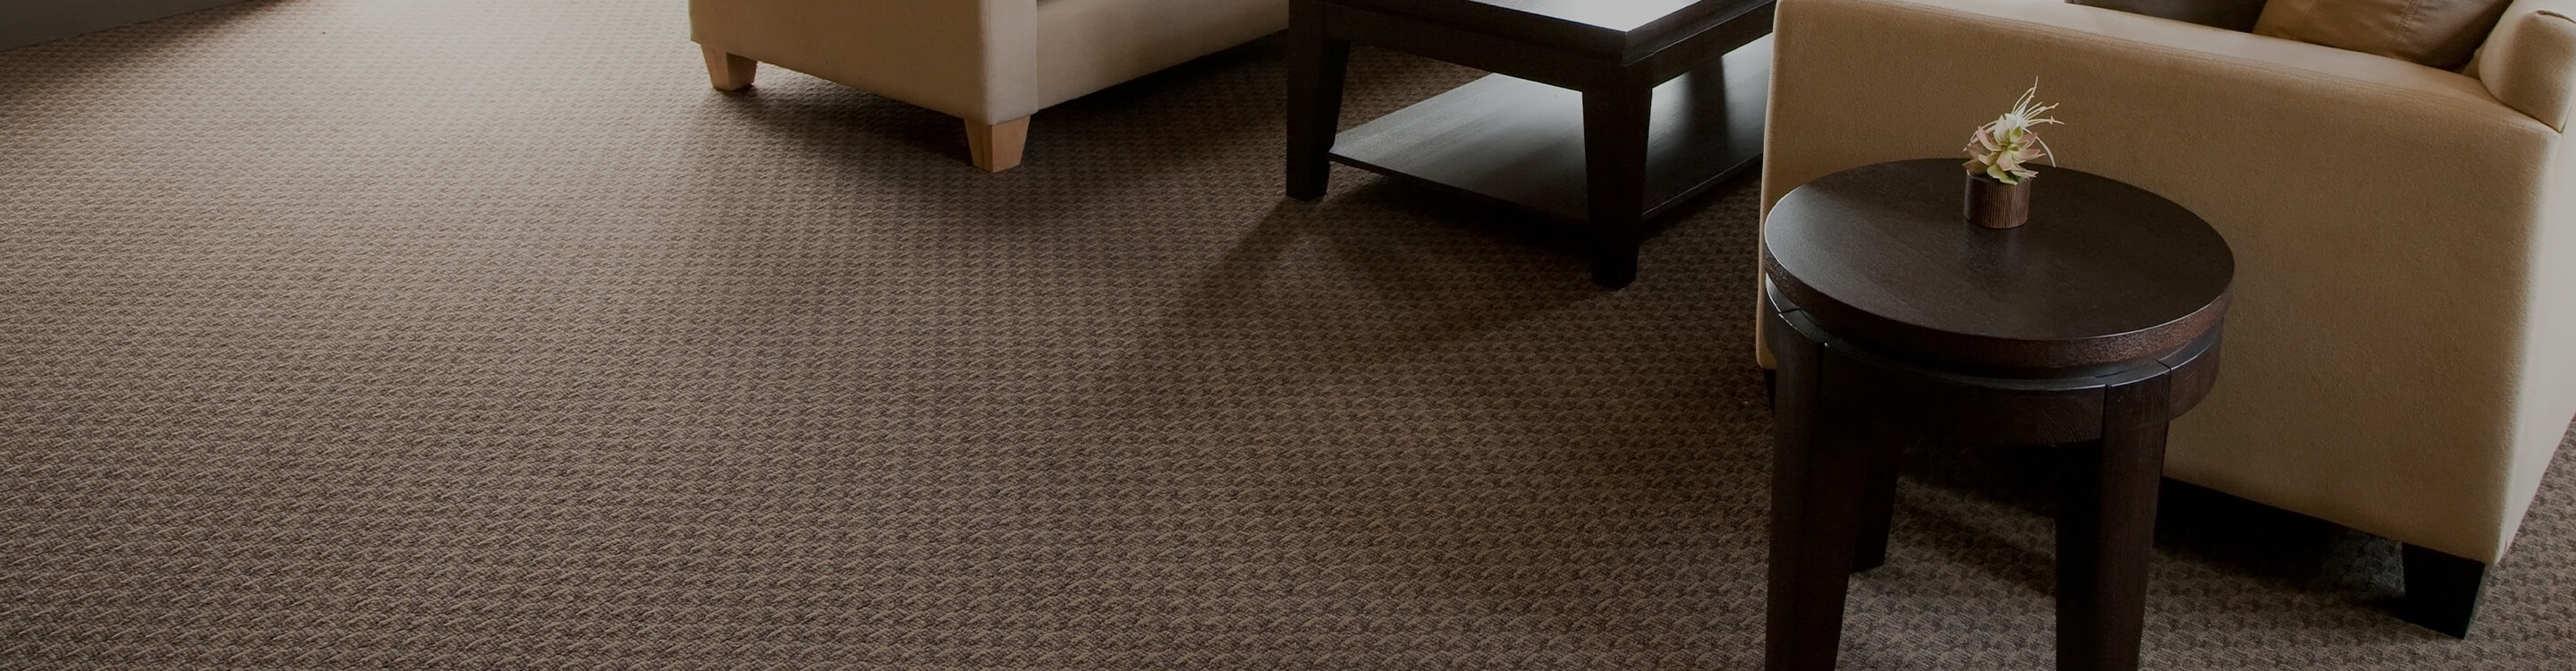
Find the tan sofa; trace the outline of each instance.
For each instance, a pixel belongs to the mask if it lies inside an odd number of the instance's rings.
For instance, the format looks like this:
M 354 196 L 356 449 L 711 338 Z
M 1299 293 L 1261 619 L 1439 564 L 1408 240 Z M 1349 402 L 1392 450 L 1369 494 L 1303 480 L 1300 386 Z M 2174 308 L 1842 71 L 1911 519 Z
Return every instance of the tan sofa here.
M 1895 159 L 1958 155 L 1971 129 L 2001 112 L 2035 78 L 2066 124 L 2043 131 L 2065 165 L 2127 181 L 2170 197 L 2207 218 L 2235 246 L 2239 267 L 2222 371 L 2213 397 L 2172 428 L 2168 476 L 2405 542 L 2411 615 L 2435 628 L 2464 633 L 2486 566 L 2503 558 L 2576 407 L 2576 151 L 2565 138 L 2576 60 L 2576 0 L 2520 0 L 2487 41 L 2474 77 L 2365 54 L 2101 9 L 2030 0 L 1781 0 L 1763 190 L 1765 208 L 1793 187 L 1837 170 Z
M 756 63 L 765 62 L 962 118 L 975 165 L 994 172 L 1019 164 L 1031 115 L 1043 108 L 1286 28 L 1287 0 L 691 0 L 692 38 L 702 46 L 715 88 L 734 91 L 751 84 Z

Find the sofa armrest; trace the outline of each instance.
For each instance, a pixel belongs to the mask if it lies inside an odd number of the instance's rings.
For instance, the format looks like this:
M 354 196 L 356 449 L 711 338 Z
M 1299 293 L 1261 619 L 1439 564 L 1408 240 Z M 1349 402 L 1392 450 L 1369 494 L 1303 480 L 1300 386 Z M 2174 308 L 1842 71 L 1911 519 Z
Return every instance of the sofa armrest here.
M 2494 97 L 2511 107 L 2563 132 L 2568 120 L 2571 88 L 2576 88 L 2576 0 L 2522 0 L 2509 7 L 2487 41 L 2481 56 L 2478 74 Z
M 932 109 L 985 125 L 1026 117 L 1040 108 L 1036 55 L 1036 0 L 691 0 L 692 38 L 700 44 Z

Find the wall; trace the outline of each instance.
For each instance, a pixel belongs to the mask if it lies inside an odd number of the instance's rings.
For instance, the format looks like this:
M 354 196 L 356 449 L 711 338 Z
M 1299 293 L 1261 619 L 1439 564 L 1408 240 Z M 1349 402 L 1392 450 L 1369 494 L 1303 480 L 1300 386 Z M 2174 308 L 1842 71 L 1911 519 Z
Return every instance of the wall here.
M 0 0 L 0 50 L 53 40 L 232 3 L 240 0 Z

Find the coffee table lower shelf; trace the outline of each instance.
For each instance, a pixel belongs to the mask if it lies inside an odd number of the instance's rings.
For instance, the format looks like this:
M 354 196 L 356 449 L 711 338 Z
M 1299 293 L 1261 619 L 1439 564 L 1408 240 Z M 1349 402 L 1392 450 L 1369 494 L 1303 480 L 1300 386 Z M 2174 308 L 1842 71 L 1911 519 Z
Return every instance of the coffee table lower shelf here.
M 1566 223 L 1588 220 L 1581 93 L 1502 75 L 1491 75 L 1336 135 L 1331 160 L 1444 190 L 1524 208 Z M 1758 163 L 1762 146 L 1770 70 L 1770 37 L 1752 42 L 1706 67 L 1664 83 L 1656 89 L 1652 116 L 1644 217 L 1651 218 Z

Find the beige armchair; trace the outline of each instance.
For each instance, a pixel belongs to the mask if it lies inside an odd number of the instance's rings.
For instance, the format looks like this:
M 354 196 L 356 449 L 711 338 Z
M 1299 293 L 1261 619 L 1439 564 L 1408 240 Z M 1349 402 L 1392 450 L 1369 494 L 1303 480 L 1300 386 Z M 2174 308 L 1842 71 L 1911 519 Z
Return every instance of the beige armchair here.
M 692 38 L 702 46 L 715 88 L 731 91 L 751 85 L 757 62 L 766 62 L 961 118 L 975 165 L 996 172 L 1020 164 L 1030 116 L 1039 110 L 1287 27 L 1287 0 L 691 0 Z
M 2169 197 L 2207 218 L 2233 245 L 2240 263 L 2222 370 L 2214 396 L 2171 428 L 2168 476 L 2404 542 L 2410 619 L 2464 636 L 2487 566 L 2503 558 L 2576 407 L 2576 149 L 2564 138 L 2576 68 L 2576 0 L 2520 0 L 2488 38 L 2474 77 L 2354 52 L 2101 9 L 2031 0 L 1781 0 L 1763 190 L 1766 207 L 1795 186 L 1842 169 L 1894 159 L 1958 155 L 1970 129 L 1999 113 L 2035 78 L 2066 124 L 2045 130 L 2064 165 L 2128 181 Z

